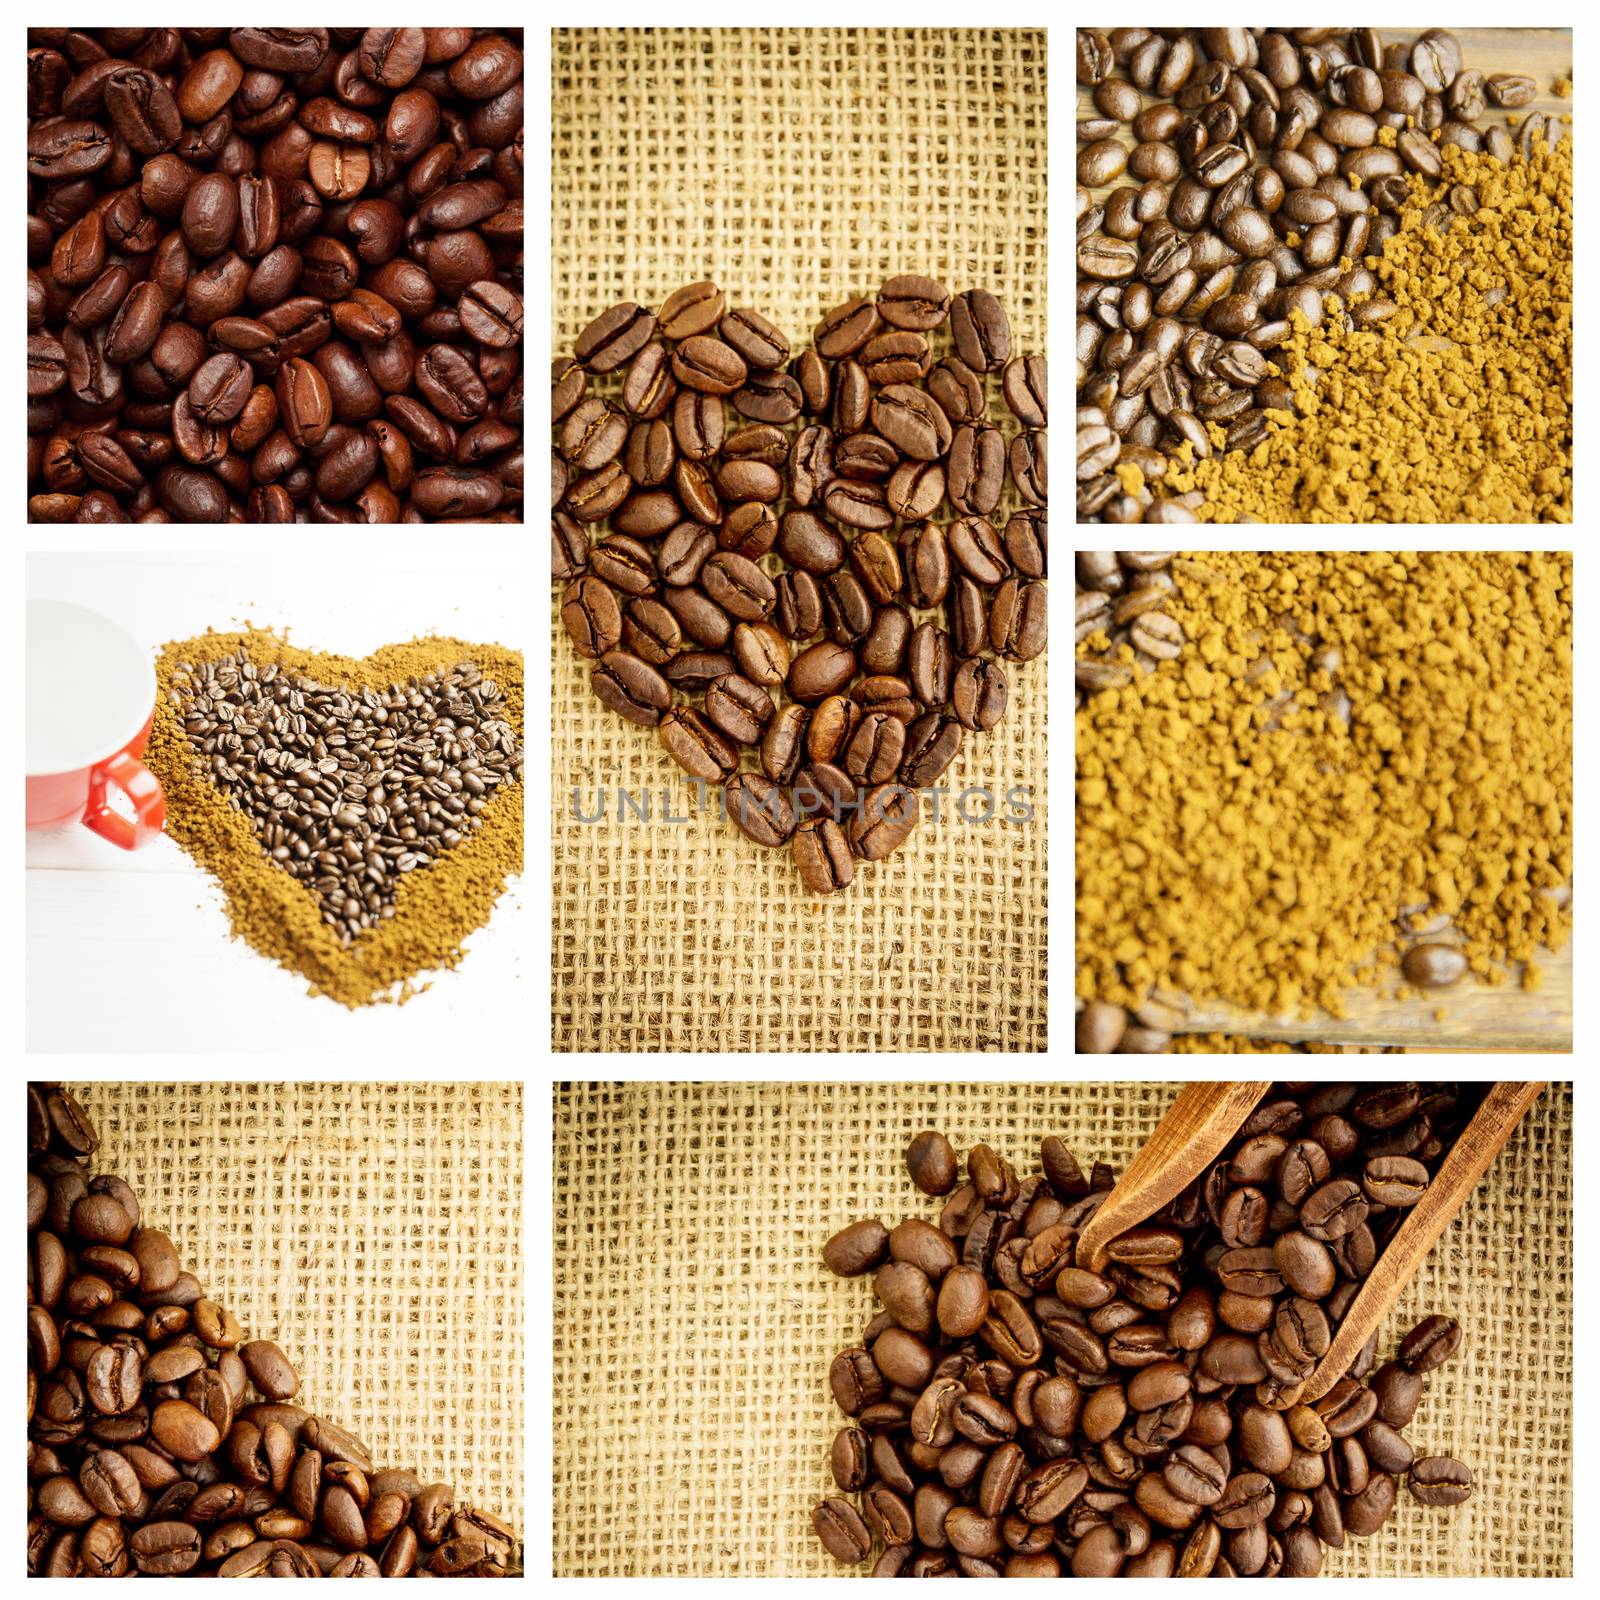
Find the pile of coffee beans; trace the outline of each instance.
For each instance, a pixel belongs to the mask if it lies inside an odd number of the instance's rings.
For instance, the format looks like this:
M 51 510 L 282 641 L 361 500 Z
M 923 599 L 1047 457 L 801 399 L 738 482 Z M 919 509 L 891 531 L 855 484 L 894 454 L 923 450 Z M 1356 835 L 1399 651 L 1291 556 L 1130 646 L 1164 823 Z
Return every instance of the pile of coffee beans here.
M 1201 460 L 1216 450 L 1208 424 L 1224 429 L 1223 451 L 1250 450 L 1267 436 L 1267 413 L 1297 409 L 1290 383 L 1270 366 L 1298 311 L 1312 329 L 1334 316 L 1357 328 L 1378 327 L 1398 311 L 1365 263 L 1397 232 L 1411 174 L 1440 178 L 1440 145 L 1452 143 L 1506 162 L 1554 132 L 1540 113 L 1525 117 L 1514 136 L 1503 126 L 1477 127 L 1487 113 L 1527 106 L 1538 88 L 1531 76 L 1465 67 L 1460 44 L 1446 29 L 1429 29 L 1409 45 L 1387 42 L 1375 28 L 1131 28 L 1077 30 L 1077 82 L 1092 95 L 1094 113 L 1077 126 L 1077 507 L 1080 522 L 1196 522 L 1202 493 L 1152 498 L 1183 443 Z M 1424 213 L 1424 225 L 1444 230 L 1479 210 L 1477 189 L 1457 183 Z
M 837 1491 L 814 1509 L 817 1537 L 840 1563 L 864 1563 L 880 1545 L 874 1576 L 1316 1576 L 1326 1549 L 1379 1531 L 1403 1486 L 1424 1506 L 1456 1506 L 1471 1495 L 1471 1470 L 1453 1457 L 1418 1456 L 1405 1438 L 1429 1373 L 1456 1352 L 1461 1330 L 1448 1316 L 1427 1316 L 1379 1366 L 1374 1336 L 1328 1392 L 1307 1404 L 1303 1391 L 1368 1274 L 1482 1096 L 1478 1085 L 1289 1083 L 1274 1086 L 1210 1169 L 1158 1215 L 1115 1240 L 1100 1273 L 1075 1264 L 1076 1240 L 1115 1180 L 1102 1162 L 1086 1177 L 1061 1139 L 1043 1140 L 1039 1173 L 1023 1178 L 985 1143 L 969 1150 L 964 1184 L 950 1142 L 936 1131 L 919 1134 L 906 1153 L 911 1180 L 925 1194 L 948 1197 L 936 1224 L 911 1216 L 890 1229 L 875 1217 L 851 1224 L 827 1242 L 822 1259 L 839 1276 L 871 1275 L 880 1309 L 856 1345 L 833 1358 L 828 1381 L 847 1422 L 834 1439 L 830 1461 Z
M 451 1486 L 424 1483 L 406 1469 L 374 1470 L 369 1450 L 354 1434 L 295 1405 L 299 1376 L 275 1342 L 246 1338 L 236 1318 L 182 1267 L 168 1234 L 143 1223 L 138 1195 L 122 1177 L 88 1172 L 99 1138 L 82 1106 L 56 1083 L 28 1085 L 28 1573 L 47 1577 L 192 1576 L 257 1577 L 502 1576 L 518 1546 L 514 1530 L 490 1512 L 454 1507 Z
M 464 28 L 31 28 L 28 33 L 28 465 L 30 522 L 421 522 L 522 520 L 523 61 L 520 32 Z
M 1009 685 L 999 660 L 1030 661 L 1046 647 L 1046 365 L 1044 356 L 1012 354 L 1009 320 L 997 298 L 981 288 L 955 295 L 929 277 L 906 275 L 826 312 L 801 353 L 760 311 L 734 306 L 713 282 L 690 283 L 653 311 L 627 301 L 596 317 L 553 371 L 552 578 L 565 586 L 561 616 L 601 701 L 628 721 L 657 729 L 665 749 L 692 778 L 724 789 L 729 817 L 755 843 L 790 847 L 807 889 L 826 894 L 851 882 L 854 859 L 880 860 L 906 840 L 918 819 L 918 795 L 948 769 L 966 732 L 988 732 L 1004 714 Z M 989 421 L 991 373 L 1016 424 L 1010 435 Z M 994 520 L 1009 483 L 1021 504 L 1000 529 Z
M 470 661 L 378 690 L 333 687 L 271 664 L 258 668 L 243 648 L 224 660 L 179 664 L 168 691 L 191 745 L 215 782 L 247 817 L 270 857 L 315 894 L 327 922 L 347 944 L 378 921 L 393 916 L 396 886 L 403 875 L 425 866 L 480 828 L 484 810 L 502 785 L 522 780 L 522 743 L 505 715 L 505 693 Z

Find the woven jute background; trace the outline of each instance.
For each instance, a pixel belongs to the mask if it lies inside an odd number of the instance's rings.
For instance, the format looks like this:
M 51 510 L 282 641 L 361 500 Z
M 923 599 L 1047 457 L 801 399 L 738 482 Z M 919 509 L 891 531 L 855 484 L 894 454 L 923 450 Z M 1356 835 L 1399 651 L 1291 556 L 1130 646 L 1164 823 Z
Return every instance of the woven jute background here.
M 648 30 L 556 30 L 552 40 L 552 340 L 559 356 L 593 317 L 623 299 L 656 306 L 682 284 L 712 278 L 736 305 L 760 309 L 801 349 L 824 312 L 904 271 L 933 275 L 954 291 L 988 286 L 1008 308 L 1015 352 L 1045 350 L 1046 220 L 1045 34 L 1038 30 Z M 924 815 L 909 842 L 887 861 L 861 868 L 848 890 L 819 900 L 803 890 L 787 851 L 762 851 L 697 800 L 652 732 L 623 724 L 598 703 L 552 603 L 553 1048 L 621 1050 L 1043 1049 L 1045 1042 L 1047 661 L 1007 664 L 1010 710 L 991 735 L 968 737 L 944 780 L 954 797 L 977 785 L 965 820 Z M 618 817 L 618 794 L 648 799 L 650 818 Z M 1010 821 L 1004 797 L 1024 789 L 1033 815 Z M 991 380 L 993 416 L 1004 409 Z
M 453 1483 L 457 1504 L 483 1507 L 525 1532 L 522 1250 L 522 1085 L 518 1082 L 368 1083 L 168 1083 L 78 1082 L 69 1085 L 99 1129 L 101 1143 L 89 1170 L 122 1175 L 139 1194 L 144 1220 L 170 1233 L 184 1267 L 255 1336 L 278 1342 L 301 1376 L 299 1403 L 357 1433 L 380 1466 L 411 1467 L 423 1480 Z
M 942 1128 L 962 1155 L 981 1138 L 1030 1174 L 1043 1136 L 1059 1133 L 1085 1166 L 1098 1157 L 1122 1169 L 1171 1103 L 1179 1085 L 1154 1082 L 1010 1085 L 637 1083 L 557 1086 L 554 1093 L 553 1561 L 556 1575 L 821 1576 L 839 1571 L 813 1537 L 810 1508 L 832 1488 L 827 1449 L 841 1419 L 826 1383 L 829 1359 L 856 1340 L 876 1306 L 866 1280 L 837 1280 L 821 1265 L 820 1248 L 831 1232 L 863 1215 L 937 1217 L 938 1204 L 914 1190 L 904 1168 L 904 1147 L 921 1128 Z M 1425 1313 L 1447 1310 L 1463 1324 L 1460 1353 L 1433 1375 L 1408 1437 L 1420 1448 L 1468 1461 L 1477 1481 L 1472 1499 L 1454 1510 L 1428 1510 L 1402 1491 L 1390 1523 L 1375 1537 L 1327 1554 L 1327 1574 L 1545 1577 L 1572 1573 L 1572 1339 L 1571 1088 L 1555 1084 L 1540 1098 L 1403 1294 L 1378 1339 L 1381 1360 Z

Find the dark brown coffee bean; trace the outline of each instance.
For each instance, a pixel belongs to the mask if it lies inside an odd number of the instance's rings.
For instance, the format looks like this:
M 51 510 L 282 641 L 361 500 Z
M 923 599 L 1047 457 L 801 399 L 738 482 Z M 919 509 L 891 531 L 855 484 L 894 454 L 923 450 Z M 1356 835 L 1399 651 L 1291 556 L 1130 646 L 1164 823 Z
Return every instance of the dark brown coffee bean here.
M 591 673 L 591 685 L 598 699 L 626 720 L 642 726 L 655 726 L 671 704 L 671 690 L 667 683 L 654 668 L 630 653 L 613 649 L 602 656 Z
M 620 644 L 623 630 L 622 614 L 615 591 L 597 576 L 584 576 L 573 583 L 564 593 L 561 607 L 563 623 L 579 654 L 590 659 L 597 659 Z

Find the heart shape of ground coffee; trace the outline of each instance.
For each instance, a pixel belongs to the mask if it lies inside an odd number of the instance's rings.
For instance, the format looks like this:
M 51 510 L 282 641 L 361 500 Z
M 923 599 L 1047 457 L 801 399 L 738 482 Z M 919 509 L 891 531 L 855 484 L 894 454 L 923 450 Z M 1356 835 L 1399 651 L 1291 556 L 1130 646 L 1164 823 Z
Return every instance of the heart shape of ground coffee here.
M 450 910 L 465 892 L 480 926 L 507 872 L 521 870 L 522 659 L 499 648 L 433 638 L 384 647 L 363 660 L 309 654 L 268 633 L 213 635 L 166 648 L 156 670 L 163 690 L 151 744 L 153 762 L 168 788 L 170 833 L 223 880 L 236 932 L 330 991 L 330 979 L 343 975 L 341 999 L 372 999 L 374 983 L 459 959 L 460 916 Z

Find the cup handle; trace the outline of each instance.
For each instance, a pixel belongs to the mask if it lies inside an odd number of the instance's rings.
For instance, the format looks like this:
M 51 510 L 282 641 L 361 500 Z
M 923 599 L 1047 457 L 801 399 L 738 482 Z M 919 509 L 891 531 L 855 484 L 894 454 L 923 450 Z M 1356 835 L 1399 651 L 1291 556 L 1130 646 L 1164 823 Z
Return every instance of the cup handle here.
M 91 770 L 88 801 L 82 820 L 83 824 L 125 851 L 141 848 L 159 835 L 164 827 L 165 813 L 164 794 L 157 779 L 139 762 L 124 750 Z M 107 784 L 115 784 L 134 806 L 137 820 L 131 821 L 106 806 Z

